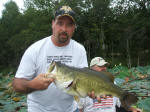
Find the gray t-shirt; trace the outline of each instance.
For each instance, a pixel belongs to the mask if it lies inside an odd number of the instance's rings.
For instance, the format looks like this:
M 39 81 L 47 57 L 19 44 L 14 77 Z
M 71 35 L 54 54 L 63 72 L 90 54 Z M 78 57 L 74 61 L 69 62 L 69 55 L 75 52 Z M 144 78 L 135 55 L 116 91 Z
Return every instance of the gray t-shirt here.
M 15 77 L 18 78 L 25 78 L 31 80 L 41 73 L 46 73 L 49 66 L 52 61 L 52 60 L 59 61 L 68 65 L 70 65 L 76 67 L 80 67 L 80 68 L 88 66 L 87 62 L 87 58 L 85 49 L 82 45 L 75 41 L 71 39 L 69 44 L 65 46 L 61 47 L 58 47 L 53 44 L 51 40 L 51 36 L 38 41 L 29 47 L 25 52 L 22 58 Z M 64 93 L 57 88 L 54 83 L 51 83 L 48 88 L 48 89 L 45 90 L 35 91 L 29 94 L 28 93 L 27 100 L 28 108 L 28 112 L 72 112 L 73 110 L 73 97 L 65 93 Z

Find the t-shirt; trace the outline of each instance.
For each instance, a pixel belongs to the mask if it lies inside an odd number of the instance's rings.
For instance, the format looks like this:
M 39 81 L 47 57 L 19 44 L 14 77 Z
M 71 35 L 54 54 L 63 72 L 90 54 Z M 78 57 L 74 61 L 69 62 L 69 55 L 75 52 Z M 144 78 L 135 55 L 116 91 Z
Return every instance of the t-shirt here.
M 25 52 L 22 58 L 15 77 L 18 78 L 25 78 L 31 80 L 41 73 L 46 73 L 50 64 L 52 60 L 59 61 L 68 65 L 76 67 L 86 67 L 88 66 L 87 62 L 87 58 L 85 49 L 82 45 L 75 41 L 71 39 L 68 45 L 61 47 L 55 46 L 52 41 L 50 36 L 49 36 L 32 44 Z M 73 111 L 73 98 L 72 96 L 65 93 L 64 93 L 56 87 L 54 83 L 51 83 L 48 88 L 49 89 L 43 90 L 35 91 L 27 95 L 28 112 L 69 112 Z
M 78 106 L 79 109 L 83 108 L 84 112 L 116 112 L 116 106 L 120 107 L 121 104 L 119 98 L 115 97 L 106 96 L 108 97 L 106 98 L 101 98 L 101 102 L 100 103 L 95 99 L 89 98 L 91 97 L 81 98 L 79 103 Z

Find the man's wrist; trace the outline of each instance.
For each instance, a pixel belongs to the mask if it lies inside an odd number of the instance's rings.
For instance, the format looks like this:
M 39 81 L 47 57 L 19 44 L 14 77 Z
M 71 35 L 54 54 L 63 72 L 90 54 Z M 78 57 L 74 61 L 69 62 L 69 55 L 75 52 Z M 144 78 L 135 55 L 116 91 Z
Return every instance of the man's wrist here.
M 27 88 L 26 89 L 27 93 L 30 93 L 36 90 L 34 87 L 34 83 L 33 85 L 32 81 L 33 80 L 27 82 Z

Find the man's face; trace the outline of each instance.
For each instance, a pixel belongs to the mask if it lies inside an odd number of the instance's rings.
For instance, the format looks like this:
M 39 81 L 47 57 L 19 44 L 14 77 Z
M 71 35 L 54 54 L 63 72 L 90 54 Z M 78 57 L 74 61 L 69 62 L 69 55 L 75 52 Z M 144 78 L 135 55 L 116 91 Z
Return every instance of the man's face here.
M 102 71 L 106 71 L 107 70 L 106 66 L 102 66 L 94 65 L 93 67 L 92 65 L 92 69 L 99 72 Z
M 74 32 L 75 28 L 75 25 L 70 17 L 66 16 L 62 16 L 64 17 L 60 17 L 54 20 L 52 23 L 53 36 L 54 36 L 56 42 L 62 44 L 68 43 L 68 42 L 72 36 Z

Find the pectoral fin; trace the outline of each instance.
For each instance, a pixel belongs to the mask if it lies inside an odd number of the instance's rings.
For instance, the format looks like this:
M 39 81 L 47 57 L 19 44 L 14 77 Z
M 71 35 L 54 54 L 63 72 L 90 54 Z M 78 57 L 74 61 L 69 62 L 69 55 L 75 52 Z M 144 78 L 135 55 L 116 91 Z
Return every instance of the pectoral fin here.
M 74 100 L 78 103 L 80 100 L 81 99 L 77 96 L 74 96 Z

